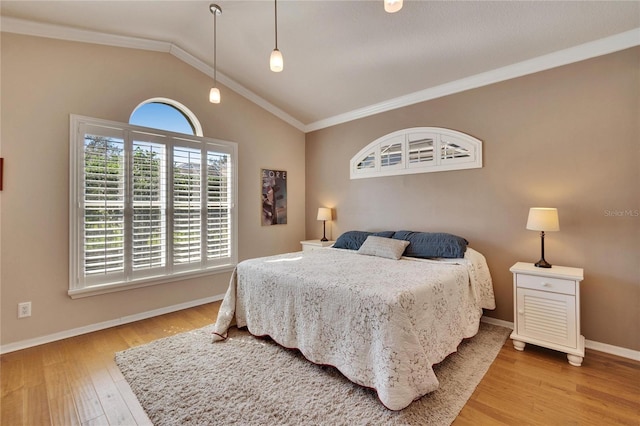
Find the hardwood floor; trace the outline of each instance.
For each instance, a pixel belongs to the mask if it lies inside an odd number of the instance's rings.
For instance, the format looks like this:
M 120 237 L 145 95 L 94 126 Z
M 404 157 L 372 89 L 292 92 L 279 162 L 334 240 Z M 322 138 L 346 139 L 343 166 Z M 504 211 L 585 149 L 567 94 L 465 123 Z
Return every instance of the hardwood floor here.
M 570 366 L 565 354 L 527 344 L 524 352 L 517 352 L 508 338 L 496 359 L 455 421 L 455 426 L 493 424 L 526 425 L 640 425 L 640 363 L 635 361 L 587 349 L 584 361 L 581 367 Z
M 0 424 L 4 426 L 77 425 L 150 425 L 151 423 L 114 362 L 114 353 L 164 337 L 212 324 L 215 320 L 220 302 L 197 307 L 44 345 L 2 355 L 0 368 L 1 394 L 1 413 Z
M 1 406 L 1 424 L 6 426 L 75 425 L 146 425 L 151 424 L 114 362 L 114 353 L 164 337 L 208 325 L 214 321 L 220 302 L 189 309 L 0 356 Z M 508 339 L 497 358 L 455 421 L 453 425 L 619 425 L 640 425 L 640 363 L 588 349 L 582 368 L 568 365 L 564 354 L 528 345 L 523 353 L 515 350 Z

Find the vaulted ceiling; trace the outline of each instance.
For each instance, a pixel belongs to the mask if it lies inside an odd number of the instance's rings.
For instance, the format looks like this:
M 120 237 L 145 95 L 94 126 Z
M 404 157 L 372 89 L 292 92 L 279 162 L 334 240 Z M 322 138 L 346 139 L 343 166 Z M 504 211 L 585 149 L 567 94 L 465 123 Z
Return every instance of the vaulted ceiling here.
M 168 51 L 211 75 L 213 60 L 213 18 L 208 5 L 215 2 L 222 8 L 222 15 L 217 18 L 217 57 L 218 81 L 257 102 L 300 129 L 308 131 L 400 106 L 583 59 L 640 44 L 640 1 L 405 1 L 403 9 L 393 14 L 385 13 L 381 0 L 343 1 L 304 1 L 282 0 L 278 2 L 278 46 L 284 56 L 284 72 L 274 73 L 269 70 L 269 56 L 274 47 L 274 1 L 8 1 L 0 2 L 3 31 Z

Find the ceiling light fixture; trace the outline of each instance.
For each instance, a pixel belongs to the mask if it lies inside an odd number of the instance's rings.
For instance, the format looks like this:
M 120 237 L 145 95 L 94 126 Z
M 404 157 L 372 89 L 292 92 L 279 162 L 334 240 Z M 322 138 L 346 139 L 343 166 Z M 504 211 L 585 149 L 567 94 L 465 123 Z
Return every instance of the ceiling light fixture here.
M 277 26 L 278 28 L 277 21 L 277 0 L 274 0 L 275 29 L 275 48 L 272 52 L 270 58 L 270 67 L 271 71 L 276 72 L 281 72 L 283 69 L 283 58 L 282 54 L 278 49 Z
M 213 60 L 214 70 L 214 86 L 210 89 L 209 98 L 209 102 L 216 104 L 220 103 L 221 99 L 220 91 L 217 87 L 217 78 L 216 55 L 216 17 L 222 13 L 221 7 L 216 4 L 210 4 L 209 8 L 214 17 L 213 34 L 213 54 L 214 62 Z
M 394 13 L 398 11 L 402 8 L 403 4 L 403 0 L 384 0 L 384 8 L 386 12 L 390 13 Z

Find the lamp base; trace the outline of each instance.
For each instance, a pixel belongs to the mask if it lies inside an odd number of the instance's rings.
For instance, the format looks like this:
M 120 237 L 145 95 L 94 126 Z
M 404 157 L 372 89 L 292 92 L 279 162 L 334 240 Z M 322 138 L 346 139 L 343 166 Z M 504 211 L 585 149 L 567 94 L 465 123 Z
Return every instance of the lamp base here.
M 534 266 L 542 268 L 550 268 L 553 266 L 543 258 L 538 261 L 538 262 L 534 264 Z
M 320 239 L 321 242 L 325 242 L 329 240 L 325 237 L 321 238 L 323 239 Z

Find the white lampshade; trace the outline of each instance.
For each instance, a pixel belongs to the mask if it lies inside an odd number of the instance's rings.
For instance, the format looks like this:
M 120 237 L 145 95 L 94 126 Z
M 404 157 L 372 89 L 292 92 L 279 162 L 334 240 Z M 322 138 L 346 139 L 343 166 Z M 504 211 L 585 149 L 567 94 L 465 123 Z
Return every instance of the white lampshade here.
M 327 221 L 330 221 L 332 218 L 332 212 L 330 208 L 320 208 L 318 209 L 317 220 Z
M 403 4 L 403 0 L 384 0 L 384 8 L 386 12 L 390 13 L 394 13 L 398 11 L 402 8 Z
M 559 225 L 558 212 L 556 208 L 541 208 L 537 207 L 535 208 L 530 208 L 527 222 L 526 229 L 530 230 L 551 232 L 560 230 Z
M 271 71 L 276 72 L 281 72 L 283 69 L 283 58 L 282 54 L 278 49 L 274 49 L 271 54 L 270 59 L 270 67 Z
M 209 101 L 212 103 L 216 104 L 220 103 L 221 99 L 220 90 L 216 87 L 214 87 L 210 89 L 209 97 Z

